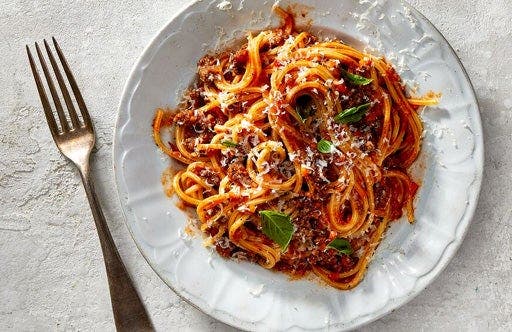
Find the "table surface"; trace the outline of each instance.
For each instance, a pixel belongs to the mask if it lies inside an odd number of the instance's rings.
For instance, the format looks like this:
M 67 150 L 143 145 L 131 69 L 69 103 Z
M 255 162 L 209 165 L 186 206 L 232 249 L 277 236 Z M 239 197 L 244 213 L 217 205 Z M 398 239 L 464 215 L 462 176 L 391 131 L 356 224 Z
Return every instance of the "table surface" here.
M 115 187 L 112 168 L 112 137 L 119 99 L 130 70 L 148 42 L 173 15 L 191 1 L 138 0 L 122 1 L 0 1 L 0 272 L 0 330 L 83 330 L 114 331 L 107 281 L 96 232 L 77 171 L 59 153 L 51 140 L 29 69 L 24 46 L 51 36 L 57 37 L 74 71 L 93 118 L 97 133 L 97 143 L 92 165 L 93 178 L 114 238 L 158 330 L 208 330 L 229 331 L 233 329 L 201 313 L 175 295 L 150 268 L 136 248 L 124 224 Z M 485 168 L 481 194 L 474 219 L 463 244 L 450 264 L 434 283 L 408 304 L 376 322 L 365 327 L 361 331 L 430 329 L 439 330 L 512 330 L 512 257 L 511 220 L 512 182 L 509 176 L 512 165 L 512 123 L 512 67 L 509 62 L 512 52 L 512 0 L 478 1 L 411 0 L 412 5 L 422 12 L 445 36 L 461 59 L 476 89 L 483 123 L 485 144 Z

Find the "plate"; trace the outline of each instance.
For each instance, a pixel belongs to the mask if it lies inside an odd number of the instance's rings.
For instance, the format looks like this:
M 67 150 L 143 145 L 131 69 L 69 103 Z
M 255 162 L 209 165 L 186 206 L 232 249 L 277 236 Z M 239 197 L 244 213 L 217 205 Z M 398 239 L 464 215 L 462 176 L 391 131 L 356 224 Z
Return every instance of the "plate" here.
M 204 54 L 241 40 L 246 30 L 255 31 L 278 25 L 280 20 L 271 12 L 272 1 L 202 1 L 196 2 L 176 15 L 149 44 L 130 75 L 122 97 L 114 140 L 114 164 L 117 186 L 127 225 L 138 247 L 151 266 L 167 285 L 186 300 L 214 318 L 238 328 L 250 330 L 290 330 L 351 329 L 375 320 L 412 299 L 439 275 L 459 247 L 475 210 L 481 182 L 483 165 L 483 139 L 478 107 L 471 84 L 460 62 L 446 40 L 424 17 L 406 3 L 398 1 L 333 1 L 309 0 L 294 5 L 294 11 L 306 14 L 299 24 L 312 24 L 311 29 L 325 36 L 335 35 L 361 47 L 384 55 L 393 63 L 409 85 L 419 84 L 418 92 L 440 91 L 443 95 L 439 106 L 427 109 L 422 114 L 425 127 L 423 150 L 418 163 L 423 179 L 416 203 L 416 223 L 410 225 L 404 219 L 393 223 L 378 249 L 363 281 L 352 291 L 340 291 L 310 280 L 289 281 L 286 275 L 269 271 L 255 265 L 224 260 L 202 246 L 201 236 L 190 237 L 182 231 L 188 216 L 175 206 L 176 199 L 165 197 L 161 183 L 161 174 L 169 165 L 169 160 L 158 151 L 151 137 L 151 124 L 156 107 L 176 105 L 183 90 L 193 81 L 197 62 Z M 280 5 L 285 7 L 292 2 L 281 1 Z

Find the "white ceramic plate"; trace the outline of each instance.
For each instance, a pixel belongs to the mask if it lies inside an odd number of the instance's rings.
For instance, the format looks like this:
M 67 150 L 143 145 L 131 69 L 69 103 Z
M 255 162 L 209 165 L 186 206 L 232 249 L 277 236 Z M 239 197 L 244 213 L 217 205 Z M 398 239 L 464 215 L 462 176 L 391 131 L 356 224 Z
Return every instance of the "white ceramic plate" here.
M 328 328 L 350 329 L 375 320 L 410 300 L 428 285 L 448 263 L 461 243 L 476 206 L 480 187 L 483 164 L 482 132 L 477 103 L 470 83 L 460 62 L 442 35 L 422 16 L 408 5 L 399 1 L 327 1 L 315 0 L 301 1 L 308 13 L 315 31 L 326 34 L 333 33 L 362 47 L 368 46 L 383 54 L 395 64 L 405 79 L 418 82 L 421 93 L 430 90 L 443 92 L 440 107 L 430 108 L 422 114 L 426 127 L 421 163 L 424 167 L 423 182 L 416 203 L 416 223 L 412 225 L 403 220 L 393 223 L 379 247 L 362 283 L 351 291 L 340 291 L 309 280 L 289 281 L 286 275 L 267 271 L 256 265 L 227 261 L 203 248 L 201 237 L 187 238 L 182 231 L 188 217 L 163 192 L 160 177 L 170 161 L 157 150 L 151 136 L 151 124 L 155 109 L 160 106 L 175 106 L 182 92 L 193 81 L 197 62 L 205 53 L 235 40 L 241 40 L 247 30 L 258 30 L 278 25 L 279 21 L 271 12 L 272 2 L 233 0 L 218 6 L 221 1 L 202 0 L 195 3 L 174 17 L 158 34 L 146 49 L 131 74 L 122 97 L 114 141 L 114 161 L 117 184 L 127 224 L 138 247 L 159 276 L 182 297 L 216 319 L 239 328 L 253 330 L 316 330 Z M 288 2 L 282 0 L 281 5 L 286 7 Z

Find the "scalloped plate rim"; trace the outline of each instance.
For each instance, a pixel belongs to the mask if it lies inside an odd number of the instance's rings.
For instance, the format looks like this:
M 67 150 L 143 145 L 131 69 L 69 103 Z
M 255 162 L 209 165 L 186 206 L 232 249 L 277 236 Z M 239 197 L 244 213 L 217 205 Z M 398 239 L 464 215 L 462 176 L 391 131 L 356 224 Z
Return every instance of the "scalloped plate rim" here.
M 130 115 L 121 113 L 131 102 L 131 95 L 140 83 L 141 74 L 144 69 L 143 65 L 155 55 L 158 49 L 154 49 L 156 45 L 165 41 L 162 35 L 171 23 L 191 7 L 203 0 L 195 0 L 177 11 L 155 35 L 144 49 L 140 56 L 132 68 L 122 92 L 114 128 L 112 153 L 113 161 L 113 168 L 117 194 L 125 224 L 137 248 L 148 264 L 163 282 L 179 296 L 192 306 L 204 313 L 222 322 L 237 328 L 251 329 L 261 327 L 260 322 L 254 323 L 245 322 L 227 313 L 218 311 L 214 307 L 209 311 L 195 304 L 192 300 L 176 289 L 165 277 L 158 267 L 150 261 L 136 238 L 128 221 L 130 217 L 122 197 L 127 191 L 120 179 L 121 175 L 120 165 L 117 163 L 122 146 L 119 134 L 126 123 L 122 127 L 118 126 L 126 116 L 128 120 Z M 473 153 L 473 158 L 476 162 L 475 177 L 469 187 L 473 189 L 473 196 L 456 228 L 455 237 L 444 249 L 439 259 L 431 270 L 417 279 L 412 290 L 403 296 L 396 298 L 390 298 L 382 308 L 368 314 L 358 316 L 350 321 L 338 324 L 331 327 L 345 329 L 354 329 L 370 323 L 399 308 L 413 299 L 418 295 L 439 276 L 454 256 L 461 244 L 468 230 L 476 209 L 480 192 L 484 162 L 484 150 L 482 125 L 479 111 L 475 116 L 474 123 L 477 127 L 478 135 L 474 135 L 475 139 L 475 147 Z M 446 45 L 457 62 L 469 86 L 470 96 L 478 111 L 480 109 L 474 88 L 468 74 L 461 61 L 452 47 L 440 31 L 421 13 L 410 4 L 401 0 L 396 0 L 412 11 L 431 26 Z

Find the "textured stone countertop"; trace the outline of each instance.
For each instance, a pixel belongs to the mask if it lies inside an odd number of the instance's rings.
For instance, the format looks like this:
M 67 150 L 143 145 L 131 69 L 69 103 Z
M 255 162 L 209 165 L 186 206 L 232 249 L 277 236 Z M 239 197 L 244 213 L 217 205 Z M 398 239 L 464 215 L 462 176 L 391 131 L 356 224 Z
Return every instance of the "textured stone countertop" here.
M 56 36 L 67 55 L 86 100 L 97 130 L 97 143 L 92 166 L 98 193 L 115 240 L 158 330 L 233 330 L 227 326 L 208 317 L 178 298 L 154 273 L 137 250 L 123 222 L 112 171 L 112 137 L 119 99 L 130 70 L 148 42 L 167 21 L 190 1 L 135 0 L 123 1 L 66 1 L 60 0 L 4 1 L 0 2 L 0 294 L 0 330 L 54 330 L 113 331 L 114 327 L 105 272 L 95 228 L 77 172 L 59 153 L 50 137 L 25 54 L 25 44 Z M 485 169 L 481 194 L 475 216 L 463 244 L 449 265 L 436 281 L 410 303 L 378 321 L 365 327 L 361 331 L 398 330 L 512 330 L 512 206 L 512 148 L 512 66 L 510 62 L 512 51 L 512 0 L 479 1 L 410 0 L 444 34 L 463 62 L 475 87 L 481 110 L 485 143 Z

